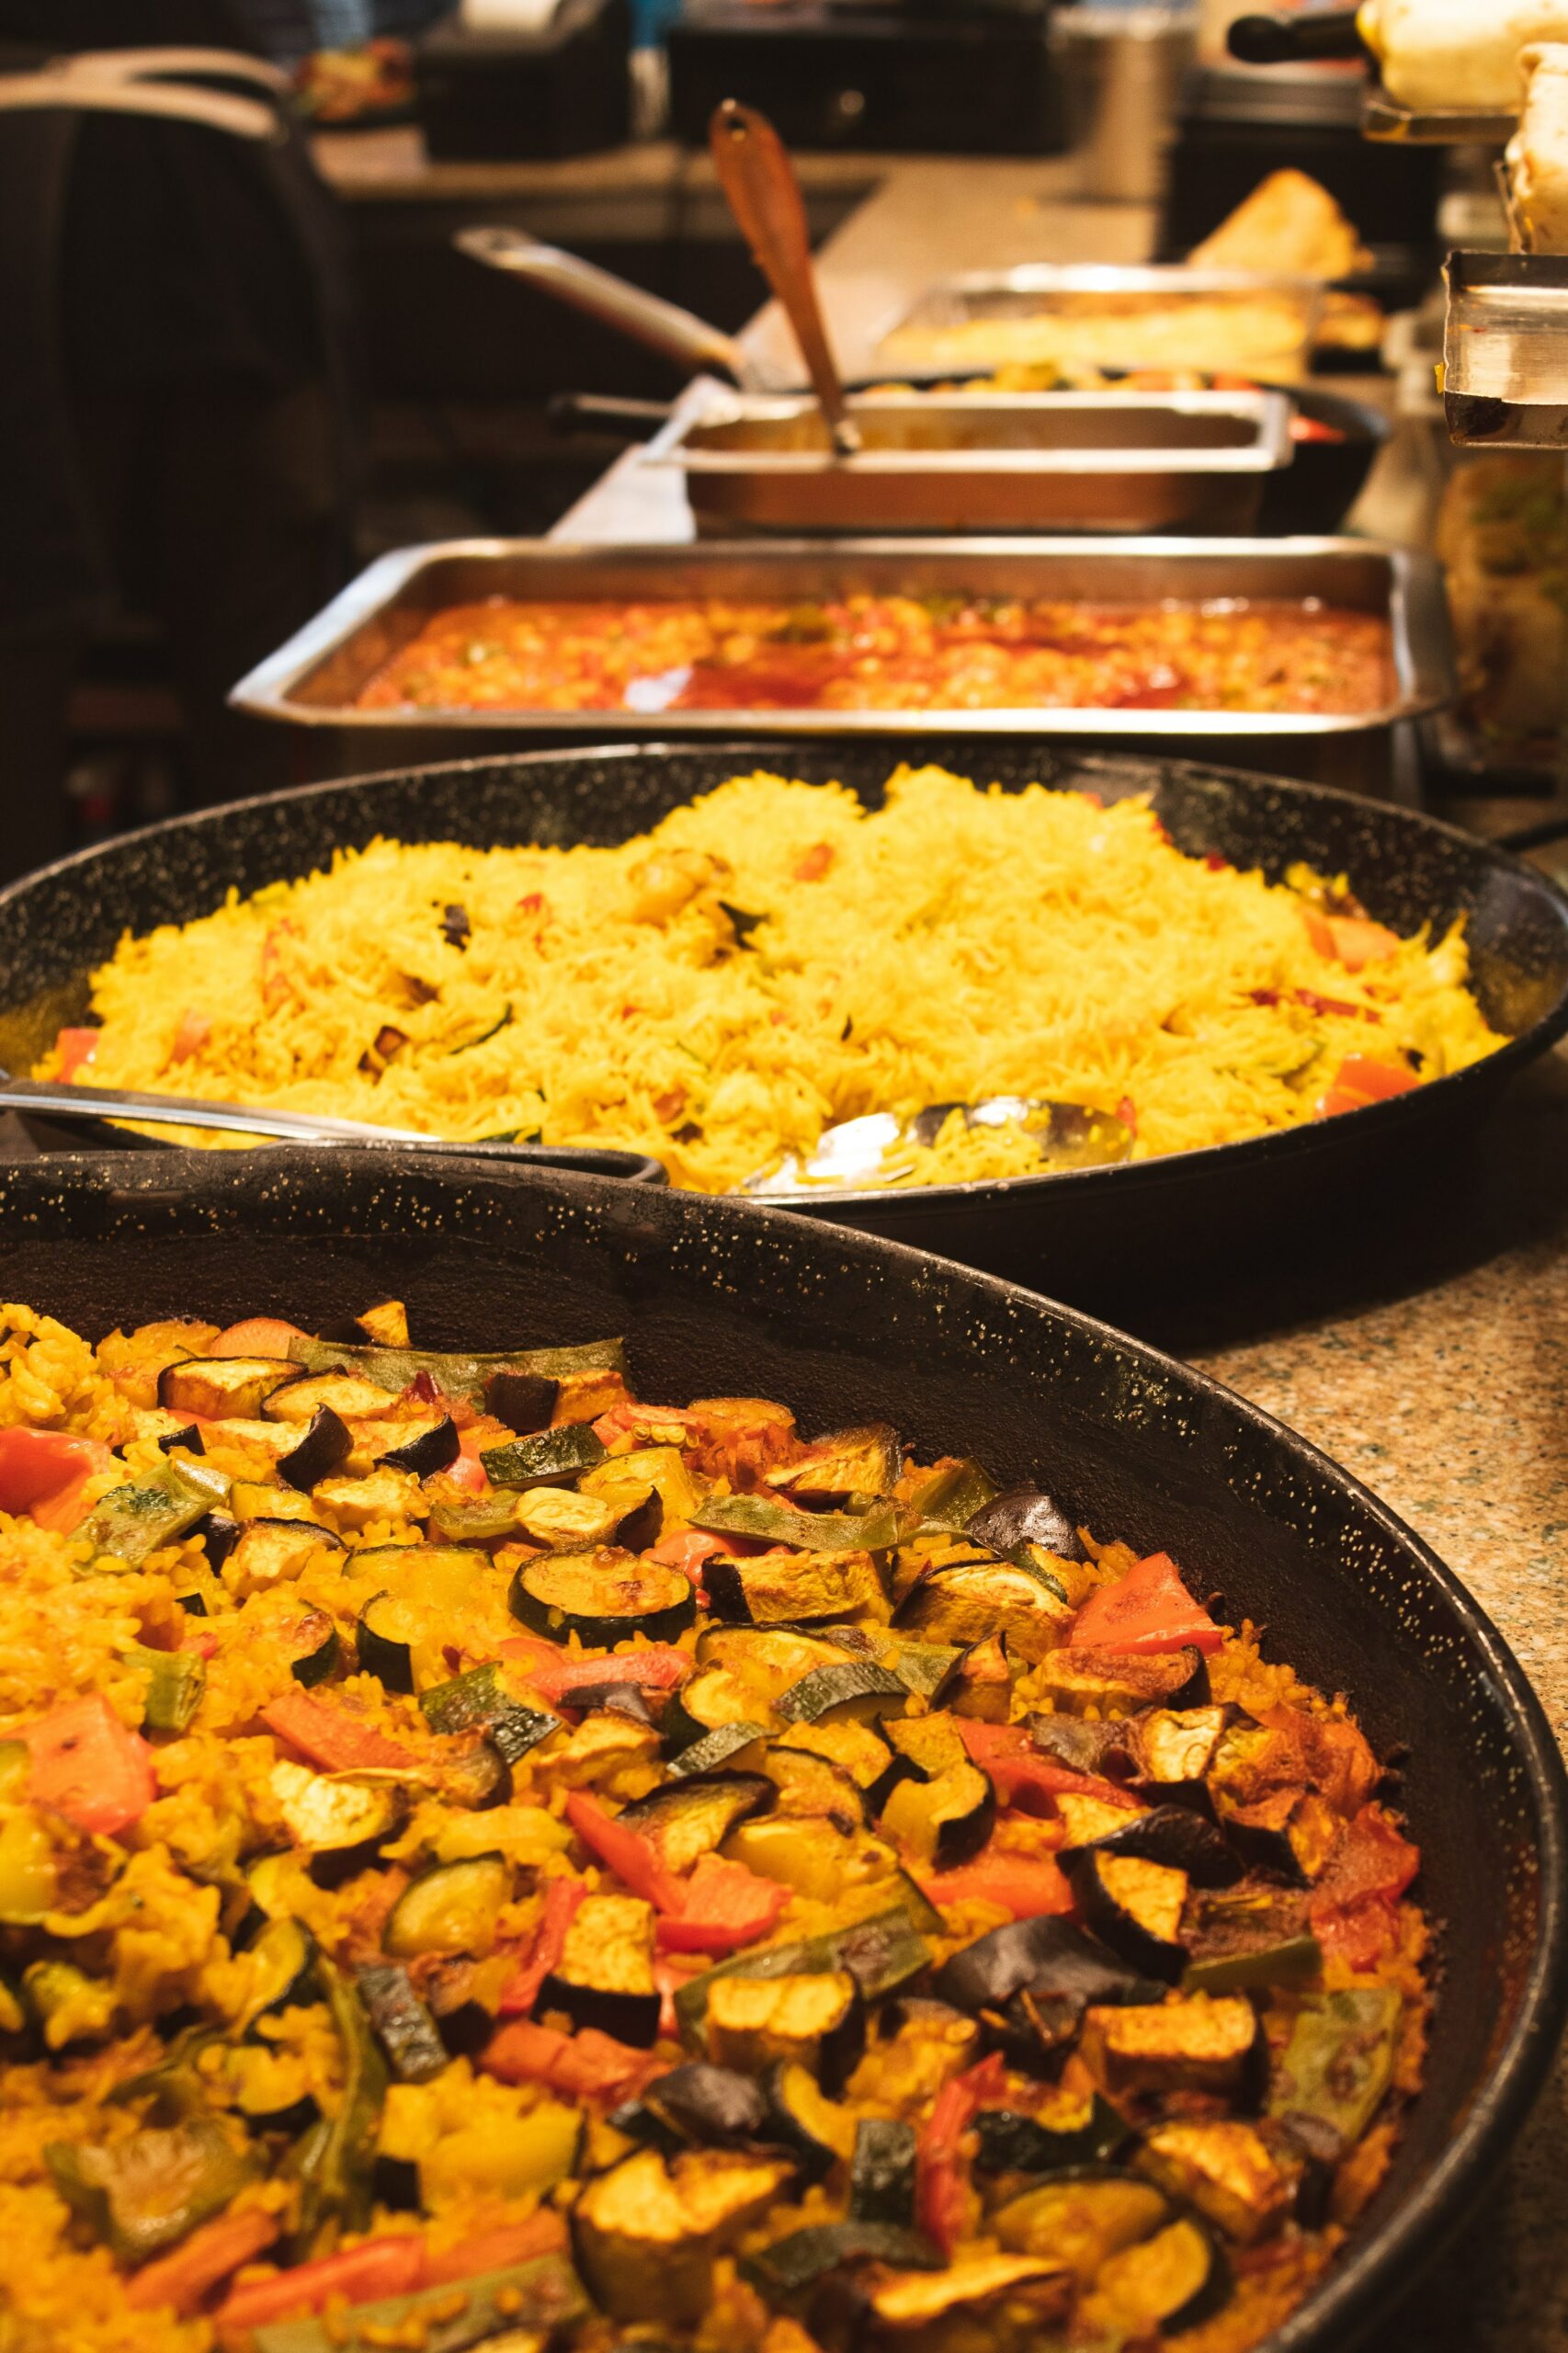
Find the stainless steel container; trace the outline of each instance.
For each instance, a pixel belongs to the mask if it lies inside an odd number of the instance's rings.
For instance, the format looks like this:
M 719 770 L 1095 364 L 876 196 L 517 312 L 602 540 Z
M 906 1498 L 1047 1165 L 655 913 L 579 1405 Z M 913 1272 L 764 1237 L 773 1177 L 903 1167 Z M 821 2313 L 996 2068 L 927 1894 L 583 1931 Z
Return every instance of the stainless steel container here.
M 1139 532 L 1246 529 L 1256 520 L 1266 478 L 1292 460 L 1290 401 L 1279 392 L 1111 393 L 963 393 L 864 394 L 848 404 L 862 441 L 855 456 L 835 458 L 816 404 L 809 398 L 708 397 L 694 415 L 684 403 L 641 458 L 644 466 L 678 469 L 699 529 L 881 532 L 1072 529 Z
M 1050 37 L 1062 83 L 1069 152 L 1077 167 L 1077 193 L 1092 199 L 1158 202 L 1164 191 L 1169 142 L 1183 74 L 1193 62 L 1197 45 L 1197 12 L 1187 8 L 1099 5 L 1099 0 L 1080 0 L 1052 14 Z
M 1355 539 L 918 539 L 576 547 L 548 541 L 464 539 L 384 555 L 233 691 L 234 706 L 262 717 L 341 733 L 345 771 L 544 741 L 763 735 L 778 739 L 881 736 L 893 746 L 977 744 L 994 736 L 1161 749 L 1330 780 L 1388 797 L 1409 797 L 1391 766 L 1403 722 L 1441 705 L 1454 691 L 1447 613 L 1437 568 L 1428 557 Z M 1107 601 L 1314 597 L 1389 618 L 1398 692 L 1387 708 L 1354 715 L 1102 709 L 577 711 L 356 710 L 354 700 L 379 667 L 446 607 L 489 597 L 639 599 L 710 596 L 803 602 L 858 592 L 1078 598 Z

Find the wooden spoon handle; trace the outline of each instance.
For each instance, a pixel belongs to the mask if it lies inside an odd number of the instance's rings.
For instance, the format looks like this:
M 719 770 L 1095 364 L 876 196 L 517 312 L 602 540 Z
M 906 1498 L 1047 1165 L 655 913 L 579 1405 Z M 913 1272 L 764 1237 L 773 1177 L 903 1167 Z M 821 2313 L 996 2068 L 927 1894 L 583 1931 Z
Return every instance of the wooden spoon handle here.
M 858 438 L 848 415 L 843 387 L 830 349 L 817 296 L 803 199 L 785 146 L 771 123 L 759 111 L 728 99 L 716 108 L 710 125 L 710 144 L 721 187 L 755 258 L 789 318 L 837 449 L 845 454 L 858 446 Z

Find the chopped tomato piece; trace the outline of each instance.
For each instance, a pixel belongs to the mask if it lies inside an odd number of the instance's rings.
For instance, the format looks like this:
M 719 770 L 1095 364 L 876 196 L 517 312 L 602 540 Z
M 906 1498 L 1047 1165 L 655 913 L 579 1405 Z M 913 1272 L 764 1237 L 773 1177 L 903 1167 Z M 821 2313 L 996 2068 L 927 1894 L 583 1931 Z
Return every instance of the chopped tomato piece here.
M 971 1759 L 990 1776 L 1002 1805 L 1018 1805 L 1022 1811 L 1053 1813 L 1055 1797 L 1067 1792 L 1093 1796 L 1108 1803 L 1128 1804 L 1127 1793 L 1113 1782 L 1067 1768 L 1038 1750 L 1022 1726 L 992 1724 L 979 1720 L 955 1718 L 956 1726 Z
M 0 1429 L 0 1511 L 31 1518 L 38 1526 L 68 1535 L 85 1515 L 84 1491 L 88 1481 L 108 1468 L 113 1459 L 109 1448 L 93 1439 L 63 1432 L 16 1427 Z
M 425 2283 L 426 2246 L 422 2236 L 411 2232 L 367 2241 L 355 2248 L 293 2267 L 271 2279 L 246 2283 L 235 2289 L 214 2315 L 214 2325 L 226 2342 L 242 2333 L 290 2316 L 318 2313 L 334 2300 L 353 2306 L 415 2291 Z
M 693 1529 L 662 1538 L 651 1550 L 648 1557 L 678 1569 L 690 1579 L 694 1586 L 699 1583 L 702 1565 L 710 1558 L 730 1549 L 723 1538 Z
M 1397 935 L 1384 926 L 1361 916 L 1330 915 L 1316 907 L 1303 907 L 1303 919 L 1311 944 L 1318 954 L 1342 964 L 1348 971 L 1355 972 L 1393 954 L 1402 944 Z
M 56 1041 L 56 1051 L 59 1061 L 59 1076 L 63 1081 L 70 1082 L 94 1057 L 102 1034 L 99 1029 L 92 1027 L 66 1028 L 59 1029 Z
M 790 1899 L 789 1888 L 764 1878 L 741 1864 L 710 1852 L 701 1856 L 687 1881 L 679 1884 L 679 1907 L 665 1912 L 658 1924 L 657 1941 L 663 1950 L 730 1953 L 769 1933 Z
M 60 1813 L 85 1832 L 113 1836 L 139 1818 L 157 1793 L 149 1744 L 121 1723 L 100 1692 L 56 1709 L 19 1730 L 31 1759 L 27 1790 L 29 1802 Z
M 258 1713 L 268 1729 L 300 1751 L 318 1770 L 348 1771 L 365 1768 L 406 1768 L 415 1761 L 411 1751 L 341 1709 L 301 1689 L 286 1693 L 266 1705 Z
M 633 1683 L 642 1688 L 673 1689 L 691 1674 L 693 1662 L 689 1654 L 668 1644 L 650 1644 L 611 1656 L 573 1656 L 550 1643 L 515 1636 L 499 1643 L 501 1656 L 519 1662 L 528 1683 L 540 1695 L 559 1704 L 571 1705 L 573 1692 L 587 1687 L 615 1682 Z
M 1074 1620 L 1071 1639 L 1073 1648 L 1098 1647 L 1133 1655 L 1149 1655 L 1191 1647 L 1209 1654 L 1220 1648 L 1223 1631 L 1190 1596 L 1173 1560 L 1162 1552 L 1139 1560 L 1124 1578 L 1097 1591 L 1083 1605 Z
M 597 2029 L 585 2029 L 570 2036 L 529 2020 L 516 2019 L 498 2029 L 483 2052 L 479 2064 L 501 2081 L 516 2084 L 536 2083 L 577 2097 L 619 2097 L 641 2086 L 663 2070 L 651 2053 L 625 2046 Z
M 585 1883 L 574 1878 L 558 1875 L 546 1884 L 542 1909 L 527 1958 L 500 1995 L 499 2013 L 506 2017 L 528 2013 L 544 1981 L 560 1961 L 572 1920 L 588 1891 Z
M 792 870 L 792 879 L 799 882 L 811 882 L 823 879 L 832 867 L 835 854 L 835 847 L 829 842 L 818 842 L 806 850 Z
M 1383 1808 L 1369 1802 L 1346 1825 L 1313 1895 L 1312 1912 L 1352 1904 L 1370 1896 L 1395 1903 L 1414 1881 L 1420 1868 L 1420 1848 L 1402 1836 Z
M 259 1316 L 243 1320 L 222 1330 L 210 1345 L 209 1354 L 218 1357 L 260 1356 L 284 1359 L 289 1357 L 290 1341 L 307 1336 L 296 1326 L 279 1318 Z
M 918 2228 L 949 2258 L 966 2232 L 967 2188 L 962 2143 L 984 2100 L 1001 2097 L 1006 2075 L 1001 2053 L 994 2052 L 980 2063 L 945 2084 L 937 2093 L 917 2146 L 915 2211 Z
M 142 2310 L 166 2306 L 184 2318 L 197 2313 L 210 2290 L 275 2242 L 281 2227 L 276 2216 L 254 2209 L 222 2216 L 199 2227 L 176 2251 L 143 2266 L 125 2286 L 125 2301 L 132 2309 Z
M 939 1907 L 977 1899 L 998 1904 L 1017 1920 L 1068 1913 L 1074 1907 L 1071 1886 L 1054 1859 L 1049 1855 L 1025 1856 L 993 1846 L 983 1850 L 970 1862 L 949 1870 L 919 1877 L 922 1891 Z

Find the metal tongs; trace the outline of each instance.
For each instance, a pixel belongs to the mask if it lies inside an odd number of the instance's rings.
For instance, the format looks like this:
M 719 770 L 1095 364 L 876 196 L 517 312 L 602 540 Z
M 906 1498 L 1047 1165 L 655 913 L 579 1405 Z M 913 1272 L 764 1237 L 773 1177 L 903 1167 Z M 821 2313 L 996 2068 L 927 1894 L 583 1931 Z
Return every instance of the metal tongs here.
M 14 1078 L 0 1071 L 0 1108 L 71 1123 L 94 1125 L 104 1120 L 200 1128 L 284 1142 L 418 1149 L 422 1153 L 542 1165 L 658 1185 L 668 1182 L 664 1165 L 648 1155 L 607 1148 L 539 1145 L 499 1138 L 466 1142 L 436 1138 L 422 1132 L 307 1113 L 268 1109 L 208 1098 L 119 1089 L 86 1082 L 43 1082 Z
M 0 75 L 0 110 L 26 111 L 48 108 L 133 115 L 200 125 L 256 142 L 278 142 L 287 133 L 279 105 L 291 87 L 288 76 L 270 63 L 241 51 L 193 46 L 164 46 L 77 52 L 53 60 L 39 70 Z M 211 81 L 245 83 L 267 96 L 251 97 L 206 85 Z

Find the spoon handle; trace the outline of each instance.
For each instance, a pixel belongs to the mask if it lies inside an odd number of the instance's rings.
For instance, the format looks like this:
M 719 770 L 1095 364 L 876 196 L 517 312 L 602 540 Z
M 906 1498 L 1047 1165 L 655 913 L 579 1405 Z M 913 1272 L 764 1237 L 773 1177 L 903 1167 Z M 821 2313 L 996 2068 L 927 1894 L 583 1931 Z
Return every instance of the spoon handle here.
M 818 300 L 802 194 L 786 149 L 774 127 L 761 112 L 731 99 L 717 107 L 710 124 L 710 144 L 721 187 L 756 260 L 788 315 L 838 454 L 850 455 L 860 444 L 848 413 L 843 387 L 827 339 Z

